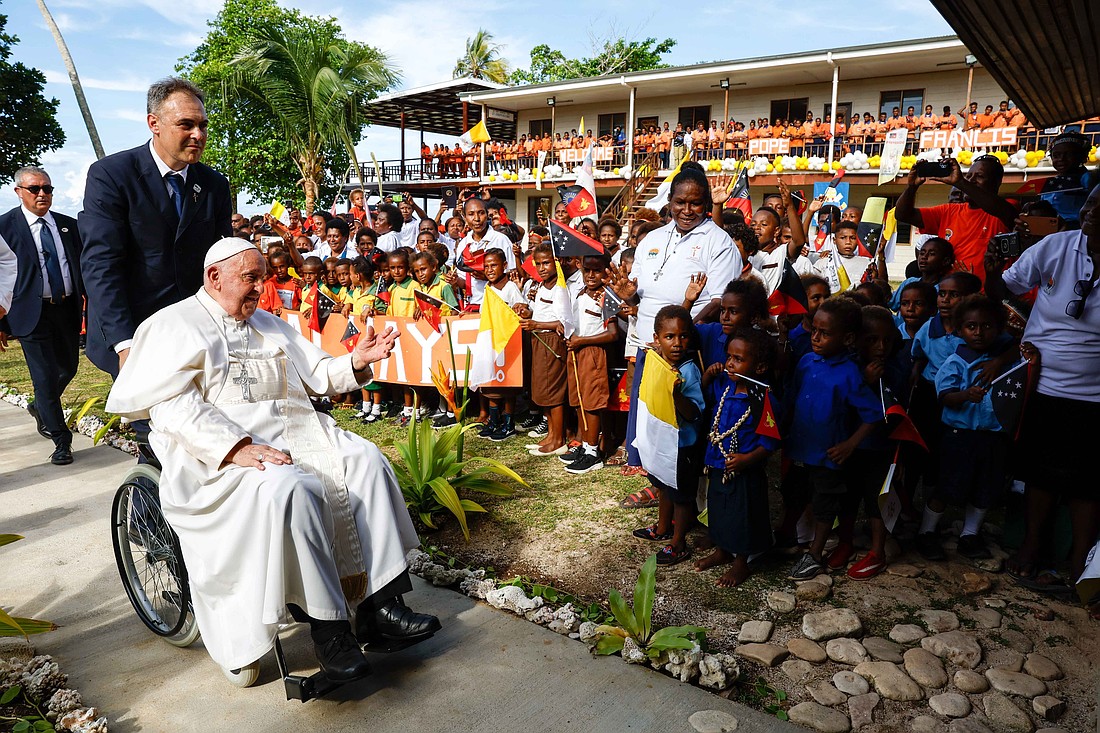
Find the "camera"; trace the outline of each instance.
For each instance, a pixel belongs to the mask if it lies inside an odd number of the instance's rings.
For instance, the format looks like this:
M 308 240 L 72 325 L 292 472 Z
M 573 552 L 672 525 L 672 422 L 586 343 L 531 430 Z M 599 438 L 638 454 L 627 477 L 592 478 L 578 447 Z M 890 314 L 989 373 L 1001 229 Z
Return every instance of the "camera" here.
M 997 245 L 997 250 L 1001 256 L 1007 258 L 1020 256 L 1025 248 L 1025 246 L 1018 232 L 1012 232 L 995 235 L 993 238 Z
M 951 175 L 952 167 L 948 162 L 944 161 L 935 162 L 931 161 L 919 161 L 914 168 L 914 172 L 919 176 L 923 178 L 943 178 Z

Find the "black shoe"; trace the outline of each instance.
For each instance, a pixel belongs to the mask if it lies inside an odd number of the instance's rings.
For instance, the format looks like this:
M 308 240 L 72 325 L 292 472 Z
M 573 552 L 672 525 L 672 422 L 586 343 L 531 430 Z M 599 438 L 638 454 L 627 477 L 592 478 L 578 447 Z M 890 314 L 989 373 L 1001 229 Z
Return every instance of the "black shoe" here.
M 73 456 L 70 444 L 61 444 L 56 447 L 50 458 L 51 463 L 55 465 L 68 465 L 73 463 Z
M 511 420 L 502 420 L 495 430 L 488 436 L 491 441 L 498 442 L 502 442 L 517 435 L 514 425 Z
M 437 418 L 432 421 L 432 427 L 435 429 L 445 429 L 453 426 L 457 424 L 457 420 L 454 415 L 447 415 L 446 413 L 441 417 Z
M 579 443 L 572 447 L 565 453 L 559 456 L 558 457 L 561 462 L 567 465 L 571 464 L 585 454 L 584 446 Z
M 978 535 L 964 535 L 959 538 L 957 549 L 958 554 L 969 559 L 987 559 L 993 557 L 985 543 Z
M 392 640 L 409 641 L 428 637 L 441 629 L 441 624 L 437 617 L 428 614 L 416 613 L 404 604 L 399 596 L 389 600 L 375 612 L 357 615 L 357 637 L 361 644 L 378 638 Z
M 936 533 L 932 532 L 927 532 L 918 535 L 915 541 L 916 549 L 926 560 L 935 561 L 941 561 L 947 559 L 939 539 Z
M 584 453 L 564 468 L 566 472 L 572 474 L 581 474 L 598 469 L 603 468 L 604 464 L 601 458 L 595 454 Z
M 337 634 L 324 643 L 315 644 L 315 653 L 321 668 L 327 678 L 332 681 L 345 682 L 365 677 L 371 673 L 371 668 L 368 662 L 350 630 L 345 630 Z
M 539 425 L 543 417 L 539 412 L 531 412 L 521 421 L 517 422 L 517 428 L 524 432 L 530 431 Z
M 49 431 L 44 424 L 35 404 L 36 403 L 30 402 L 26 408 L 29 414 L 35 419 L 37 432 L 43 437 L 49 439 L 53 439 Z
M 482 425 L 477 431 L 478 436 L 484 438 L 489 438 L 492 434 L 498 430 L 500 426 L 498 422 L 490 420 Z

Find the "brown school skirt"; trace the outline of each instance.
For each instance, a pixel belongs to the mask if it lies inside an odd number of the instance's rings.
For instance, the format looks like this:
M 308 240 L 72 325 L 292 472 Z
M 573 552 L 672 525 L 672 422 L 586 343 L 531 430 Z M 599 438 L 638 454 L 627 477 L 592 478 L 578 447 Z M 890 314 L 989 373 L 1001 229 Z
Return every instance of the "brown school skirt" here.
M 569 403 L 573 408 L 582 406 L 586 412 L 596 412 L 607 408 L 610 393 L 607 366 L 607 352 L 602 346 L 588 346 L 573 352 L 567 358 Z
M 531 396 L 534 403 L 541 407 L 554 407 L 564 404 L 567 395 L 565 362 L 564 357 L 566 351 L 562 336 L 554 331 L 532 332 L 531 385 Z

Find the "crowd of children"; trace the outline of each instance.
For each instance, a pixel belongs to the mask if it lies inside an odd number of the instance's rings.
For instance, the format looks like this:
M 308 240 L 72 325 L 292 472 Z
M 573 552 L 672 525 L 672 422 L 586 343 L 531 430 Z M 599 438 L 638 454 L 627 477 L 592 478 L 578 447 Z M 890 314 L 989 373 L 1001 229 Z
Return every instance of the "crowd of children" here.
M 694 564 L 698 570 L 730 565 L 716 582 L 730 588 L 744 581 L 757 557 L 773 548 L 796 557 L 789 576 L 800 581 L 834 569 L 859 580 L 873 577 L 886 568 L 886 543 L 892 527 L 882 518 L 880 493 L 890 472 L 902 520 L 919 526 L 915 547 L 929 560 L 944 558 L 938 530 L 949 503 L 964 511 L 958 553 L 972 559 L 990 556 L 979 534 L 986 512 L 1004 497 L 1013 425 L 1003 424 L 991 404 L 991 383 L 1023 357 L 1037 373 L 1039 354 L 1009 334 L 1001 306 L 982 295 L 979 278 L 954 268 L 953 249 L 946 239 L 928 239 L 917 256 L 918 273 L 893 291 L 867 260 L 852 265 L 866 280 L 838 293 L 815 267 L 799 267 L 804 312 L 769 312 L 769 291 L 776 288 L 774 272 L 762 277 L 756 268 L 790 258 L 763 256 L 805 238 L 786 191 L 746 223 L 734 222 L 725 228 L 747 263 L 740 277 L 706 292 L 721 292 L 719 307 L 691 314 L 707 278 L 691 276 L 682 304 L 660 308 L 650 333 L 638 333 L 638 298 L 615 290 L 631 274 L 637 246 L 663 223 L 639 218 L 626 233 L 615 220 L 578 222 L 577 229 L 605 247 L 602 255 L 557 258 L 546 227 L 501 226 L 496 203 L 465 196 L 444 228 L 421 221 L 415 247 L 374 248 L 370 229 L 360 229 L 354 259 L 306 257 L 297 273 L 278 246 L 267 251 L 271 277 L 262 304 L 267 310 L 336 311 L 347 315 L 425 318 L 426 295 L 443 316 L 478 310 L 490 288 L 519 316 L 524 342 L 524 386 L 487 389 L 476 395 L 466 414 L 483 422 L 481 437 L 506 442 L 522 432 L 538 440 L 526 446 L 533 456 L 556 456 L 568 473 L 581 474 L 618 464 L 626 474 L 645 475 L 650 466 L 624 466 L 630 391 L 640 343 L 680 374 L 672 395 L 680 432 L 675 488 L 649 474 L 649 500 L 624 502 L 624 506 L 657 506 L 657 522 L 634 531 L 634 536 L 659 543 L 658 563 L 669 566 L 692 557 L 688 531 L 705 522 L 713 550 Z M 430 420 L 440 429 L 456 422 L 445 401 L 428 388 L 376 383 L 350 398 L 363 422 Z M 855 258 L 856 224 L 844 221 L 835 229 L 833 245 L 845 259 Z M 872 549 L 856 559 L 852 535 L 861 509 L 869 524 Z M 894 416 L 907 410 L 920 436 L 904 441 Z M 773 481 L 782 498 L 781 520 L 772 528 L 768 487 Z M 824 549 L 835 529 L 839 541 L 828 554 Z M 556 210 L 553 218 L 568 223 L 568 213 Z

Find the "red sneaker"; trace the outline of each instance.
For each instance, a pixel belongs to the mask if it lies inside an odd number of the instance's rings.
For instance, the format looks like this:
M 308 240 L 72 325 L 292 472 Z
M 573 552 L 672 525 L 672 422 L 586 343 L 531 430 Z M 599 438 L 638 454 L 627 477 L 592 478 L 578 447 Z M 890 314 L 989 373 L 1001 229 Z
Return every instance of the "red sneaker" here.
M 840 542 L 830 554 L 827 559 L 826 565 L 830 571 L 842 570 L 846 567 L 854 552 L 854 548 L 850 543 Z
M 867 580 L 879 574 L 885 570 L 887 565 L 885 559 L 881 557 L 874 552 L 870 552 L 846 571 L 849 578 L 856 580 Z

